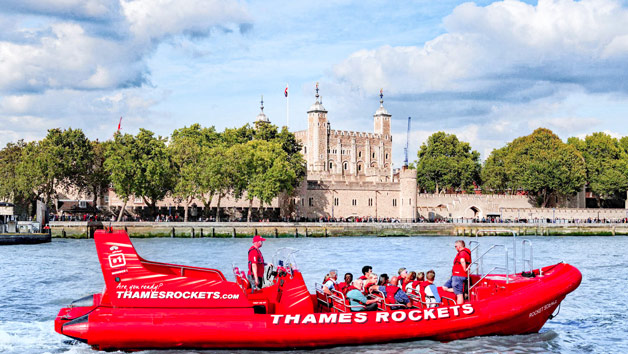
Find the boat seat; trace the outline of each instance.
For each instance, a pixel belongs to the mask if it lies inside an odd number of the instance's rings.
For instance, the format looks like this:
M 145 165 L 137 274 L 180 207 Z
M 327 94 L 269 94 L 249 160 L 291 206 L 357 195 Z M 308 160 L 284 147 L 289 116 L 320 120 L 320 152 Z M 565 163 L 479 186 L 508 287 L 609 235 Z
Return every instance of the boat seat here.
M 330 312 L 333 308 L 332 300 L 331 300 L 330 296 L 323 291 L 323 285 L 319 283 L 315 283 L 315 290 L 316 294 L 317 302 L 322 310 L 328 310 L 324 312 Z

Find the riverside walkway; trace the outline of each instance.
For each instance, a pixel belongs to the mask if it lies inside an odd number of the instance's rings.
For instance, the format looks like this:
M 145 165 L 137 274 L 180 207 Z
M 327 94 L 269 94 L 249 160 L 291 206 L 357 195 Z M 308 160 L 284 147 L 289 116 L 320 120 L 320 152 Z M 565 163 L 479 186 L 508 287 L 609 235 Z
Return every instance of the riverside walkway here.
M 490 230 L 499 229 L 505 235 L 515 232 L 521 235 L 542 235 L 546 236 L 569 235 L 606 235 L 610 236 L 621 235 L 628 235 L 628 223 L 480 223 L 391 223 L 325 222 L 161 222 L 78 222 L 56 221 L 50 223 L 53 237 L 65 237 L 78 238 L 93 237 L 94 230 L 112 226 L 115 229 L 124 229 L 133 237 L 251 237 L 256 234 L 272 237 L 322 237 L 345 236 L 409 236 L 430 235 L 457 236 L 494 235 Z

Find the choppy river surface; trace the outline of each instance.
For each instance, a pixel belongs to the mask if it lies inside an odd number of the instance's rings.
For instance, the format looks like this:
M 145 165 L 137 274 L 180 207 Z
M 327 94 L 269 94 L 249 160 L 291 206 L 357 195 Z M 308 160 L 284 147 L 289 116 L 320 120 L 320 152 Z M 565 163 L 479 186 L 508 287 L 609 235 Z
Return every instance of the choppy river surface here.
M 392 344 L 333 348 L 305 353 L 339 353 L 349 351 L 355 353 L 483 353 L 490 352 L 523 353 L 628 353 L 628 311 L 626 289 L 628 285 L 628 237 L 526 237 L 533 242 L 535 267 L 564 261 L 578 267 L 584 276 L 581 286 L 566 298 L 557 317 L 549 321 L 538 334 L 503 337 L 482 337 L 443 343 L 427 340 Z M 0 246 L 0 353 L 97 353 L 84 343 L 72 344 L 54 331 L 54 319 L 59 309 L 82 296 L 100 291 L 104 284 L 92 240 L 53 239 L 48 245 Z M 425 271 L 432 268 L 437 272 L 436 283 L 441 286 L 448 278 L 454 254 L 454 237 L 422 237 L 404 238 L 328 238 L 268 239 L 262 250 L 268 260 L 279 247 L 299 248 L 297 259 L 309 288 L 331 268 L 337 268 L 341 275 L 348 271 L 358 275 L 363 264 L 372 265 L 376 273 L 395 273 L 401 265 L 413 270 Z M 220 269 L 231 279 L 231 262 L 244 268 L 251 239 L 155 239 L 133 239 L 139 254 L 150 260 Z M 513 244 L 510 237 L 485 237 L 480 239 L 485 250 L 491 244 Z M 152 351 L 142 353 L 209 353 L 217 351 Z M 495 257 L 494 262 L 504 261 L 502 257 Z

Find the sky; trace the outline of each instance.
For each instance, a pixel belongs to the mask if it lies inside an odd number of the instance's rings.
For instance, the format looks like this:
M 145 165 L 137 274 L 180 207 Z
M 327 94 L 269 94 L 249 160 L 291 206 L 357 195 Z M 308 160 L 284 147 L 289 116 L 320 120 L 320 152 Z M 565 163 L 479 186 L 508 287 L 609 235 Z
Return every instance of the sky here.
M 602 131 L 617 137 L 628 135 L 628 0 L 455 1 L 443 0 L 390 1 L 350 0 L 307 1 L 161 0 L 2 0 L 0 8 L 0 146 L 12 141 L 42 139 L 50 128 L 81 128 L 90 139 L 110 140 L 122 116 L 122 132 L 136 134 L 142 127 L 166 137 L 175 129 L 196 123 L 221 129 L 252 123 L 260 110 L 260 97 L 264 96 L 264 112 L 275 125 L 288 125 L 292 131 L 306 129 L 308 107 L 313 103 L 317 81 L 332 129 L 373 132 L 373 115 L 379 106 L 379 89 L 384 91 L 384 105 L 392 116 L 394 166 L 402 165 L 408 117 L 412 117 L 409 145 L 409 161 L 415 160 L 418 148 L 436 130 L 455 134 L 486 158 L 495 149 L 542 126 L 550 129 L 563 139 Z M 283 94 L 289 85 L 289 104 Z

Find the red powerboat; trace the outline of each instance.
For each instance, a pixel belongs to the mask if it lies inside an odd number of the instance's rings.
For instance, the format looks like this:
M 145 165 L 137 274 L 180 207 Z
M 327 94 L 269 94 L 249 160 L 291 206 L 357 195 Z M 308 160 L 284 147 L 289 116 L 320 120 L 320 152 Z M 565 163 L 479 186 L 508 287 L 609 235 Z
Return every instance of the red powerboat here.
M 61 309 L 55 321 L 55 330 L 59 333 L 86 343 L 99 350 L 136 350 L 158 348 L 305 348 L 429 339 L 447 341 L 475 336 L 524 334 L 538 332 L 568 294 L 577 288 L 581 281 L 581 273 L 572 265 L 561 263 L 520 273 L 510 272 L 507 252 L 505 270 L 502 274 L 482 273 L 482 254 L 471 266 L 477 271 L 469 277 L 467 300 L 460 306 L 448 298 L 452 295 L 439 288 L 441 303 L 425 303 L 416 293 L 406 308 L 395 310 L 393 304 L 382 302 L 378 312 L 352 312 L 342 293 L 324 294 L 318 284 L 313 294 L 309 292 L 294 259 L 294 253 L 287 249 L 279 250 L 272 261 L 276 265 L 266 272 L 270 285 L 252 293 L 242 272 L 234 267 L 235 282 L 229 280 L 218 270 L 153 262 L 140 258 L 125 231 L 96 231 L 94 239 L 105 282 L 104 291 L 75 301 L 66 308 Z M 495 251 L 498 247 L 492 246 L 484 254 Z M 531 259 L 522 263 L 531 265 Z

